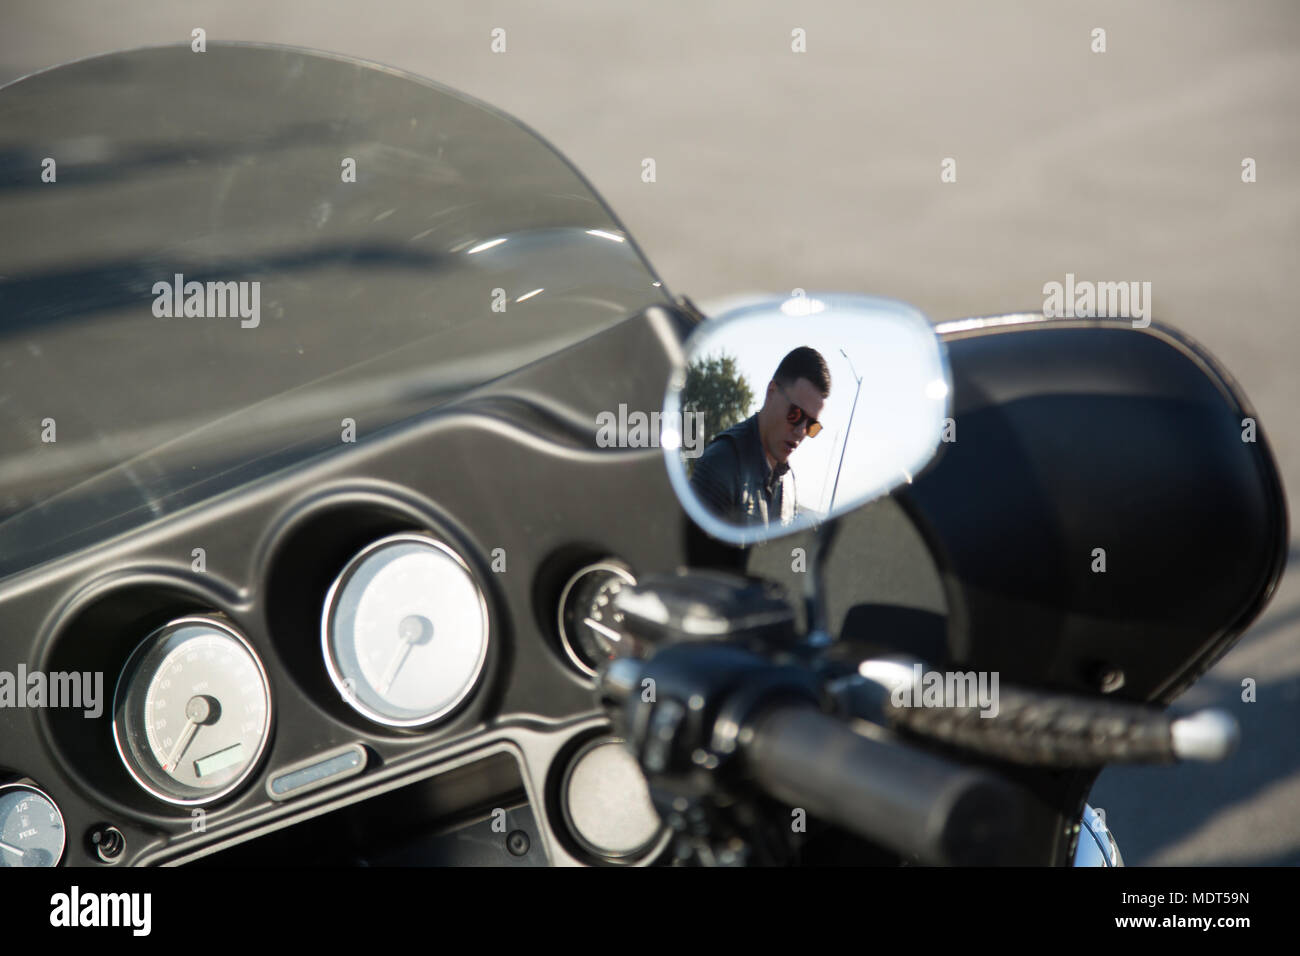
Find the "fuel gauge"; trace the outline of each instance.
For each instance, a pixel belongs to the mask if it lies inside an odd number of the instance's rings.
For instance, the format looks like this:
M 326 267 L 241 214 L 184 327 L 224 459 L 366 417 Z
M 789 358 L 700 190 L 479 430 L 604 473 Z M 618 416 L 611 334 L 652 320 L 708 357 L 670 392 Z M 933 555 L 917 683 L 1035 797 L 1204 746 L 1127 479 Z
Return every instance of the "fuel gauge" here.
M 41 790 L 28 784 L 12 783 L 0 785 L 0 867 L 52 867 L 58 864 L 63 854 L 66 836 L 63 816 L 54 801 Z

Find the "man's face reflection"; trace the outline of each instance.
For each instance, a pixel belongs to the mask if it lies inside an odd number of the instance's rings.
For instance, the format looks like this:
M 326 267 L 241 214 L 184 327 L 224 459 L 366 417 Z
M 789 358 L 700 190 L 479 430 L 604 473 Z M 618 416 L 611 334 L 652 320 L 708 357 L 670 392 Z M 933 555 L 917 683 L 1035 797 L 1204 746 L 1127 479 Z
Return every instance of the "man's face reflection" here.
M 769 382 L 765 404 L 759 416 L 761 441 L 770 460 L 778 464 L 784 463 L 809 434 L 811 422 L 819 419 L 825 402 L 818 389 L 807 379 L 800 377 L 785 385 L 775 381 Z

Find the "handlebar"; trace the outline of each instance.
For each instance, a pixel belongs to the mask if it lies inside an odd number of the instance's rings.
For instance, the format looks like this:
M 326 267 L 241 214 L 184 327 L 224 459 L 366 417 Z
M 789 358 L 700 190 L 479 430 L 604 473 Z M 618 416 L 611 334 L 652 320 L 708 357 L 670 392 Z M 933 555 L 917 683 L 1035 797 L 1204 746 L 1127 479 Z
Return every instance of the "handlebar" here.
M 982 768 L 961 764 L 905 744 L 878 729 L 868 737 L 841 720 L 821 712 L 813 703 L 794 703 L 785 695 L 755 708 L 736 735 L 740 769 L 768 796 L 860 835 L 915 862 L 931 865 L 987 865 L 1043 862 L 1033 856 L 1031 827 L 1024 826 L 1032 798 L 1009 780 Z M 626 704 L 639 688 L 642 674 L 640 661 L 627 658 L 613 661 L 603 673 L 602 688 L 608 701 Z
M 1014 784 L 983 769 L 959 764 L 888 739 L 863 736 L 841 721 L 809 707 L 779 706 L 759 716 L 752 724 L 752 739 L 741 745 L 746 768 L 761 789 L 774 798 L 857 833 L 914 861 L 935 865 L 993 865 L 1031 862 L 1023 824 L 1027 795 Z

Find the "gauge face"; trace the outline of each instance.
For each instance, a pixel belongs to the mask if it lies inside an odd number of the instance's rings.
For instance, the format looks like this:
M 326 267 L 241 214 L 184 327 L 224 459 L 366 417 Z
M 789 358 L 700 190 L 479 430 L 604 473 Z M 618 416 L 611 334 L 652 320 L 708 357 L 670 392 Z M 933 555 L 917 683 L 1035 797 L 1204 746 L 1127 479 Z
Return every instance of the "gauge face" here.
M 0 867 L 54 867 L 60 861 L 65 845 L 65 827 L 61 813 L 50 797 L 37 788 L 23 784 L 0 785 Z
M 230 626 L 210 618 L 192 617 L 175 620 L 149 636 L 132 654 L 118 683 L 114 701 L 114 733 L 120 755 L 129 773 L 146 790 L 163 801 L 180 804 L 203 804 L 232 792 L 253 771 L 269 739 L 271 706 L 268 681 L 264 669 L 246 640 Z
M 365 548 L 350 561 L 327 594 L 322 623 L 322 644 L 326 665 L 334 684 L 349 705 L 369 719 L 389 726 L 412 727 L 427 724 L 448 714 L 472 693 L 484 666 L 488 644 L 489 622 L 485 598 L 464 561 L 446 546 L 428 536 L 411 533 L 387 537 Z
M 575 755 L 566 772 L 561 790 L 563 812 L 570 831 L 584 849 L 607 861 L 626 861 L 646 853 L 667 832 L 653 803 L 645 777 L 636 759 L 619 738 L 601 738 L 586 745 Z
M 636 579 L 626 567 L 614 561 L 603 561 L 583 568 L 573 575 L 561 594 L 559 605 L 559 631 L 566 654 L 579 670 L 594 677 L 600 664 L 627 652 L 627 648 L 619 648 L 625 639 L 620 630 L 621 616 L 613 608 L 613 599 L 623 587 L 636 584 Z

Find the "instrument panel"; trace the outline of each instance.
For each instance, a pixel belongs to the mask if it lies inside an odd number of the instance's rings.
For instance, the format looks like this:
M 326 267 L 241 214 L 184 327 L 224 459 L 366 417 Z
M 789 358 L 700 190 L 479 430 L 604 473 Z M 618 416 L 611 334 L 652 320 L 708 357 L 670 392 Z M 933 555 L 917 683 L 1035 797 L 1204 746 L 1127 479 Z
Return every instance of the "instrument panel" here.
M 610 756 L 608 722 L 596 707 L 591 672 L 575 663 L 558 629 L 562 597 L 577 571 L 612 561 L 625 575 L 683 564 L 685 525 L 655 449 L 599 449 L 569 424 L 628 398 L 656 407 L 668 369 L 647 361 L 633 377 L 594 379 L 574 371 L 609 365 L 610 351 L 659 354 L 658 333 L 635 318 L 465 399 L 363 442 L 0 583 L 0 615 L 11 625 L 0 639 L 0 670 L 75 676 L 83 687 L 104 686 L 97 706 L 0 707 L 0 837 L 0 864 L 161 865 L 223 859 L 282 863 L 315 821 L 348 818 L 340 827 L 366 839 L 312 838 L 338 852 L 325 862 L 372 862 L 456 828 L 480 828 L 499 843 L 503 861 L 561 864 L 650 862 L 664 847 L 645 792 L 621 794 L 619 813 L 602 825 L 595 807 L 610 796 L 608 780 L 637 781 Z M 679 518 L 647 525 L 646 513 Z M 430 843 L 429 860 L 450 860 Z
M 0 838 L 25 854 L 0 849 L 0 864 L 97 866 L 346 864 L 641 865 L 664 860 L 668 843 L 640 777 L 622 756 L 595 698 L 593 672 L 611 648 L 605 628 L 613 594 L 640 576 L 713 560 L 672 493 L 659 448 L 601 448 L 577 425 L 612 407 L 657 408 L 668 372 L 660 331 L 670 313 L 652 310 L 393 429 L 0 583 L 0 706 L 4 673 L 66 677 L 81 699 L 0 708 Z M 846 516 L 841 541 L 888 540 L 889 551 L 831 567 L 832 617 L 848 622 L 866 595 L 942 611 L 942 589 L 924 543 L 901 510 L 887 503 Z M 800 591 L 790 555 L 813 546 L 809 535 L 753 548 L 750 570 Z M 9 792 L 46 814 L 13 816 Z M 862 569 L 875 559 L 887 570 L 870 585 Z M 26 856 L 26 840 L 40 840 L 41 850 Z

